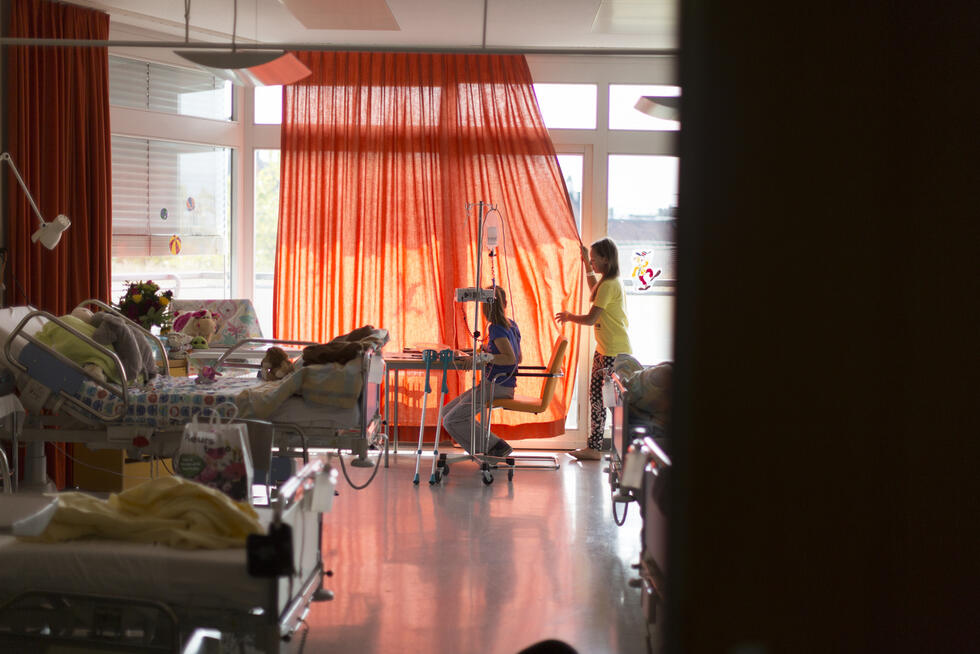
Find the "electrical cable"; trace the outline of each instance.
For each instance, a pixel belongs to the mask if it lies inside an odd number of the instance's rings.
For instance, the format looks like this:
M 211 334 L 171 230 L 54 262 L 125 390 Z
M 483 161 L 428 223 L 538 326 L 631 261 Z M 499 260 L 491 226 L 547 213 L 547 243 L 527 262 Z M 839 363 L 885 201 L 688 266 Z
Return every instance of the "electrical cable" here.
M 353 483 L 350 477 L 345 464 L 343 456 L 338 449 L 338 457 L 340 460 L 341 468 L 344 476 L 349 485 L 355 490 L 360 490 L 366 488 L 374 479 L 377 474 L 384 449 L 379 449 L 374 469 L 367 481 L 362 485 L 359 486 Z M 387 446 L 388 437 L 386 433 L 381 436 L 383 445 Z

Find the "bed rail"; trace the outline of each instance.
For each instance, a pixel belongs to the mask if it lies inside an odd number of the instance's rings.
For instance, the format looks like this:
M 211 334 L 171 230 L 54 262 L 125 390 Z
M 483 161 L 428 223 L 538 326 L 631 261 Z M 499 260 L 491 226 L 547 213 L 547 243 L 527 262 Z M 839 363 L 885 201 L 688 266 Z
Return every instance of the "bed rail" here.
M 124 318 L 148 339 L 151 345 L 156 347 L 160 352 L 160 357 L 163 362 L 163 368 L 165 372 L 161 373 L 169 376 L 169 359 L 166 348 L 159 337 L 126 316 L 113 306 L 94 298 L 90 298 L 78 304 L 76 308 L 84 308 L 88 305 L 93 305 L 98 307 L 103 311 L 109 312 Z
M 122 364 L 117 354 L 72 327 L 57 317 L 43 310 L 37 310 L 30 313 L 21 320 L 4 343 L 4 354 L 11 367 L 30 378 L 28 385 L 20 391 L 25 404 L 33 404 L 36 409 L 53 393 L 76 408 L 105 422 L 120 422 L 128 412 L 128 381 Z M 116 367 L 121 382 L 118 388 L 91 375 L 75 362 L 41 342 L 23 329 L 30 321 L 39 318 L 53 322 L 112 360 Z M 113 396 L 121 398 L 121 410 L 113 414 L 93 409 L 65 390 L 69 381 L 79 383 L 82 379 L 91 381 Z M 11 347 L 17 337 L 29 342 L 20 355 L 32 359 L 30 367 L 22 362 L 19 357 L 12 356 Z M 66 379 L 64 371 L 48 366 L 54 360 L 77 376 L 71 380 Z

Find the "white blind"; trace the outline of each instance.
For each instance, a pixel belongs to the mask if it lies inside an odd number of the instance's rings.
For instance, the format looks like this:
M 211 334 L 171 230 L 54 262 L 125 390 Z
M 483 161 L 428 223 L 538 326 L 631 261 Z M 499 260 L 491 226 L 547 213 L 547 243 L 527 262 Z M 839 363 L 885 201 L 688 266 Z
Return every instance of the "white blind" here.
M 186 255 L 199 254 L 227 254 L 231 200 L 231 152 L 229 148 L 116 136 L 112 136 L 112 165 L 113 257 L 169 255 L 171 236 L 178 236 L 181 240 L 181 252 Z
M 230 120 L 232 116 L 232 83 L 200 70 L 194 70 L 114 56 L 109 56 L 110 105 L 222 120 Z

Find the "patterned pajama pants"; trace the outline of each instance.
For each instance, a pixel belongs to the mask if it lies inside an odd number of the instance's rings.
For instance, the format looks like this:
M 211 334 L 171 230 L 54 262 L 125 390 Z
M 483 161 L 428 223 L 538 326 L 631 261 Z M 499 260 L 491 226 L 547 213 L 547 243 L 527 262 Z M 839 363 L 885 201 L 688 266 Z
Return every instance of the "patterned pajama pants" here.
M 597 350 L 594 354 L 589 387 L 590 413 L 590 430 L 587 443 L 589 448 L 601 451 L 606 417 L 606 408 L 603 403 L 602 390 L 606 371 L 610 369 L 616 357 L 600 355 Z

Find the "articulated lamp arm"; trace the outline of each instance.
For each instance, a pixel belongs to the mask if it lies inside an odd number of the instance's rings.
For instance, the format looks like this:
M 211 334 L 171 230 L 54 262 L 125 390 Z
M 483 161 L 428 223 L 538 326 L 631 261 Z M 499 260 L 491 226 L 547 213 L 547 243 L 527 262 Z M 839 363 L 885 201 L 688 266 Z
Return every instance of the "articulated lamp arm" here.
M 60 214 L 53 220 L 49 222 L 45 221 L 9 153 L 3 152 L 0 156 L 0 162 L 6 162 L 10 167 L 16 179 L 23 191 L 40 223 L 40 228 L 33 233 L 31 238 L 32 242 L 40 241 L 47 249 L 52 250 L 58 244 L 62 233 L 72 224 L 67 216 Z

